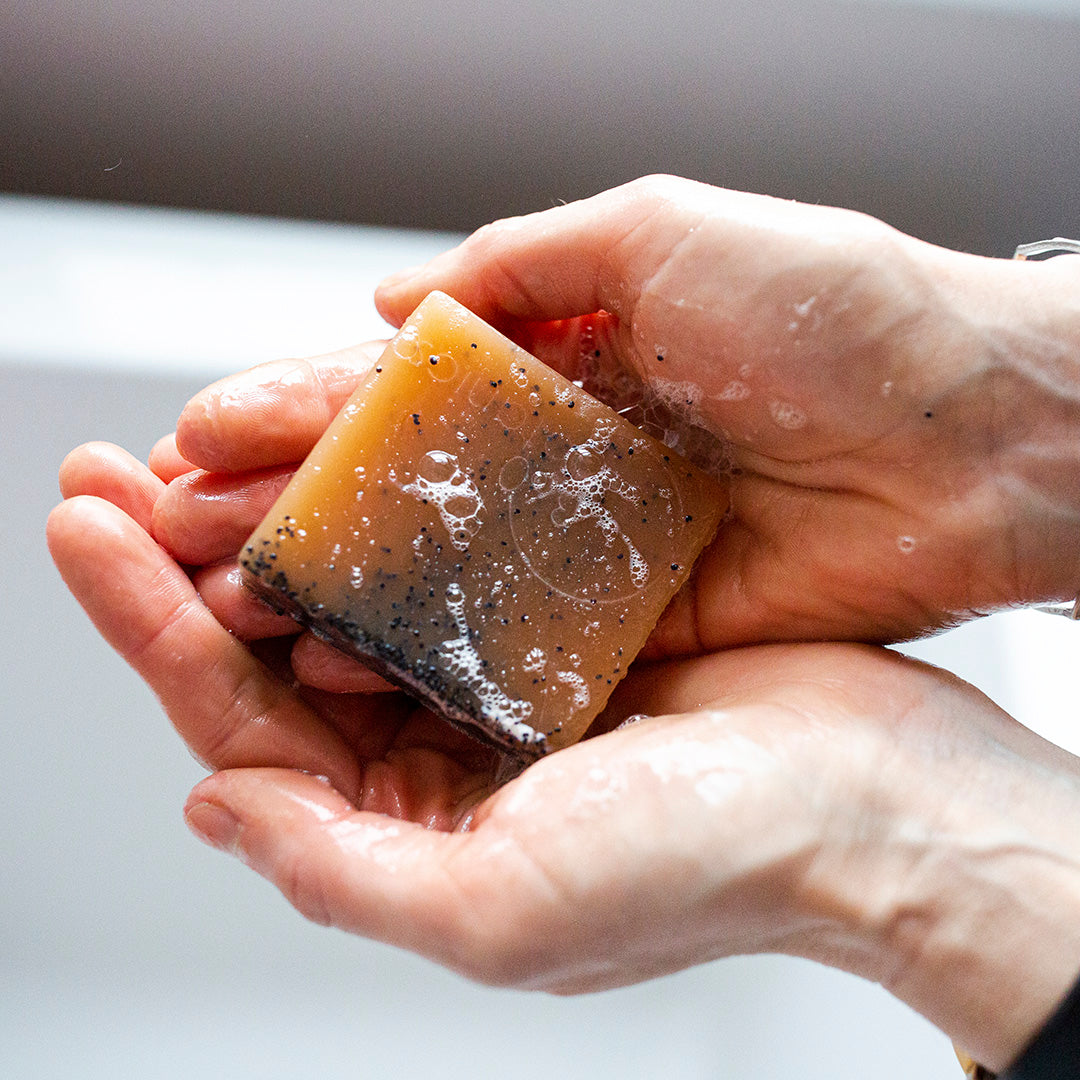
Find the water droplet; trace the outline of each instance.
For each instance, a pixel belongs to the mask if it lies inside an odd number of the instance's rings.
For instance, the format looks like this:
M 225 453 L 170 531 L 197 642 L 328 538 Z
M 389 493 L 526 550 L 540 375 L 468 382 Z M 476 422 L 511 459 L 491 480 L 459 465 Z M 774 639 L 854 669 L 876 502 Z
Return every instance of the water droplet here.
M 772 400 L 769 406 L 771 416 L 777 425 L 788 430 L 797 430 L 803 427 L 807 421 L 807 416 L 803 411 L 793 404 L 777 400 Z
M 433 450 L 426 453 L 419 463 L 417 470 L 418 474 L 426 480 L 436 484 L 449 482 L 454 476 L 457 471 L 457 460 L 455 455 L 439 450 Z
M 567 454 L 565 468 L 573 481 L 584 481 L 595 475 L 602 468 L 602 458 L 586 445 L 573 447 Z
M 751 395 L 750 387 L 744 382 L 740 380 L 731 380 L 714 398 L 721 401 L 740 401 L 745 399 Z
M 916 538 L 906 535 L 898 537 L 897 542 L 898 550 L 903 554 L 911 554 L 915 549 L 917 545 Z

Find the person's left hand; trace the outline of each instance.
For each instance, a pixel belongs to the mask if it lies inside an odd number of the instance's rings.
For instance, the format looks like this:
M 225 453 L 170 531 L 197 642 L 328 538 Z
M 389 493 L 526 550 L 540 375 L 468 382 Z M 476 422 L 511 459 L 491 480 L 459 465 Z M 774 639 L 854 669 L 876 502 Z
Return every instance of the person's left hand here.
M 1080 963 L 1080 933 L 1072 916 L 1080 894 L 1080 763 L 1015 724 L 976 691 L 944 674 L 875 647 L 828 644 L 759 647 L 633 669 L 589 739 L 540 761 L 500 787 L 500 759 L 397 693 L 325 693 L 296 680 L 282 625 L 263 625 L 249 645 L 221 625 L 186 573 L 147 532 L 164 483 L 123 451 L 98 444 L 73 452 L 62 470 L 64 501 L 48 522 L 51 551 L 65 579 L 103 634 L 150 684 L 189 747 L 215 774 L 197 785 L 186 806 L 188 823 L 204 839 L 235 854 L 276 884 L 303 914 L 319 922 L 410 949 L 484 982 L 570 993 L 620 986 L 732 953 L 779 951 L 811 957 L 880 981 L 990 1064 L 1005 1064 L 1043 1022 Z M 619 728 L 629 712 L 649 717 Z

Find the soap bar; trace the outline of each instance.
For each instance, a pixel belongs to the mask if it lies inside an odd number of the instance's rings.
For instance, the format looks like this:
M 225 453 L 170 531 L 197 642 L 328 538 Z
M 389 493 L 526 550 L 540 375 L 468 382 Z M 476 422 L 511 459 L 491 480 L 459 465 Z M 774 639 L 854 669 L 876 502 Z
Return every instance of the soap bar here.
M 602 708 L 727 509 L 723 486 L 545 365 L 444 294 L 432 293 L 419 305 L 309 455 L 239 554 L 244 580 L 257 594 L 342 650 L 352 654 L 469 733 L 523 758 L 532 759 L 578 740 Z

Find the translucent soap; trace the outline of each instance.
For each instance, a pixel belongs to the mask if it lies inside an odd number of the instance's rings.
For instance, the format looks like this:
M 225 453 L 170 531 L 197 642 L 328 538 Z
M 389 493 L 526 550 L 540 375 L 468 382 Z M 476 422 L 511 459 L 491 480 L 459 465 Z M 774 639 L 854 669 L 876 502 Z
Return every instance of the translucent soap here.
M 292 479 L 239 555 L 246 583 L 276 609 L 287 611 L 322 638 L 361 660 L 472 735 L 526 759 L 536 757 L 578 740 L 605 704 L 718 524 L 727 506 L 724 487 L 520 348 L 444 294 L 431 293 L 407 321 Z

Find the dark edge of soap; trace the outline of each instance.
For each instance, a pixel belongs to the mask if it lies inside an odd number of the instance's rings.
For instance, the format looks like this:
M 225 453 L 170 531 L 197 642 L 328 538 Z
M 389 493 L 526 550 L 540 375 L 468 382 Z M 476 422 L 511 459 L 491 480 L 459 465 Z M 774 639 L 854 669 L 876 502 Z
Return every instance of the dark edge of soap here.
M 397 665 L 373 645 L 367 645 L 349 636 L 335 624 L 333 617 L 312 613 L 297 600 L 275 588 L 245 566 L 241 560 L 243 585 L 260 600 L 279 613 L 287 614 L 318 637 L 346 655 L 359 659 L 369 668 L 474 739 L 527 762 L 538 760 L 550 752 L 545 734 L 538 732 L 535 741 L 525 742 L 501 734 L 465 708 L 439 695 L 437 691 L 408 671 Z

